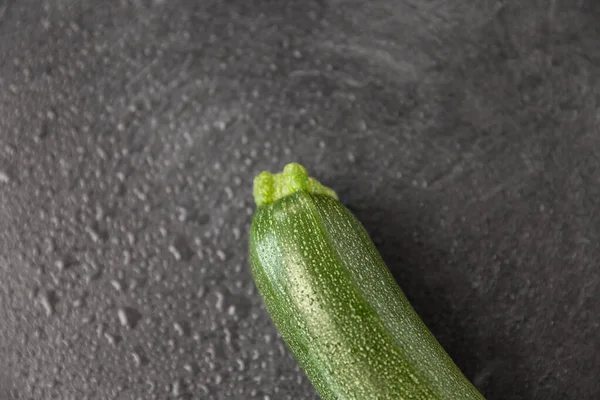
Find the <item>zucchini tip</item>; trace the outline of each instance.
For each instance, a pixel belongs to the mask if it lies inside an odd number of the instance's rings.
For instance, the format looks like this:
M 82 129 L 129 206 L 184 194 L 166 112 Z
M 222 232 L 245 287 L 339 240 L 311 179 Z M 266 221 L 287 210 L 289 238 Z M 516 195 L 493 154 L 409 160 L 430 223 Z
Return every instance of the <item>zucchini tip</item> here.
M 323 185 L 315 179 L 309 176 L 305 168 L 301 165 L 297 163 L 288 163 L 281 173 L 271 173 L 267 171 L 263 171 L 255 177 L 253 192 L 255 202 L 258 207 L 275 202 L 280 199 L 299 191 L 306 191 L 313 194 L 317 194 L 326 195 L 338 199 L 338 197 L 335 191 Z

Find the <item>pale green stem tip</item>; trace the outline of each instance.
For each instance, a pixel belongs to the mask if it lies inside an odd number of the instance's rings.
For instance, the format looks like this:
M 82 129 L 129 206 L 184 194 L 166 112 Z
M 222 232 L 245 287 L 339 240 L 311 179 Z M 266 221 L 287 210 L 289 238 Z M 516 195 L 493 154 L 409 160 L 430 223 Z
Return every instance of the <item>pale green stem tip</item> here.
M 256 205 L 259 206 L 277 201 L 279 199 L 289 195 L 298 191 L 304 190 L 314 194 L 328 195 L 338 200 L 337 194 L 331 189 L 324 186 L 314 178 L 308 176 L 306 169 L 301 165 L 297 163 L 291 163 L 286 165 L 281 173 L 274 174 L 264 171 L 257 175 L 254 180 L 254 188 L 253 192 Z

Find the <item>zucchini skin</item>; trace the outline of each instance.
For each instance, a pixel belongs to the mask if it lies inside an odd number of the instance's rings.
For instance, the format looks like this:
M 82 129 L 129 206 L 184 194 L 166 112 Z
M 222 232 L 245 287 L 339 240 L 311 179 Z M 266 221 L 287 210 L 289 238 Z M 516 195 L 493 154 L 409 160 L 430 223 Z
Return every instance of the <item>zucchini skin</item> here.
M 367 233 L 354 215 L 333 196 L 301 189 L 259 206 L 253 218 L 250 235 L 250 262 L 254 280 L 278 331 L 323 400 L 388 400 L 411 399 L 418 400 L 449 399 L 482 400 L 482 396 L 459 370 L 413 309 L 383 261 Z

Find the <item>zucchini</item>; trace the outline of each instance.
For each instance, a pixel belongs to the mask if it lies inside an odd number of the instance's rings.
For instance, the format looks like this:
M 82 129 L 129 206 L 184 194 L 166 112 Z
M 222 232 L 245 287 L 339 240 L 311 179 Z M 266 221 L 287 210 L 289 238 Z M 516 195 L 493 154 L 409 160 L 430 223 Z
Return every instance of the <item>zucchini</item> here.
M 254 196 L 257 208 L 252 221 L 249 244 L 252 275 L 270 316 L 283 339 L 323 400 L 359 400 L 440 399 L 483 400 L 482 396 L 461 372 L 418 316 L 397 284 L 362 225 L 338 200 L 335 192 L 309 177 L 304 167 L 292 162 L 279 174 L 261 173 L 254 179 Z

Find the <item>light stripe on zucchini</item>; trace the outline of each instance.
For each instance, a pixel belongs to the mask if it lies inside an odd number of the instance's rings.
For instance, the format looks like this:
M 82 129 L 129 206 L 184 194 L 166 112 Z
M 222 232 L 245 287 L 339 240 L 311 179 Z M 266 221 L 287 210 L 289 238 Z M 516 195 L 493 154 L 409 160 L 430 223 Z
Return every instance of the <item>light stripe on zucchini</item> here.
M 287 164 L 281 174 L 260 173 L 254 181 L 254 193 L 257 209 L 253 219 L 250 237 L 250 259 L 253 276 L 271 317 L 282 337 L 317 390 L 323 400 L 389 400 L 410 399 L 419 400 L 448 399 L 483 400 L 482 396 L 464 376 L 420 319 L 398 286 L 360 222 L 338 200 L 334 192 L 308 176 L 306 170 L 298 164 Z

